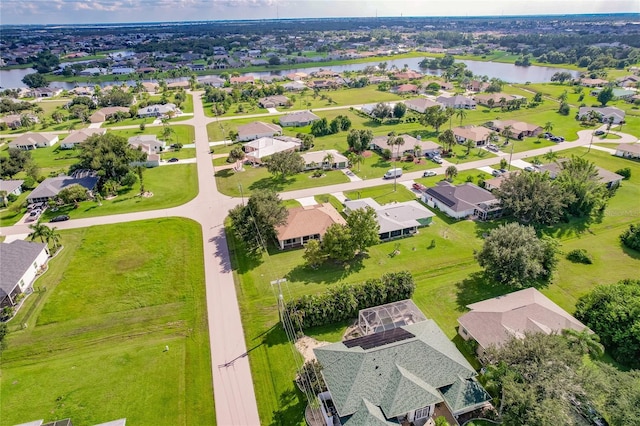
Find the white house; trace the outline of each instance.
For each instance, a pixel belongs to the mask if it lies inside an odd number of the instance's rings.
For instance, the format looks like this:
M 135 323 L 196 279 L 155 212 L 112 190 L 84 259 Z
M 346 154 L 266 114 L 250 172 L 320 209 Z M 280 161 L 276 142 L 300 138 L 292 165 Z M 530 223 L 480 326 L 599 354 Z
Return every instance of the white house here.
M 51 147 L 59 141 L 59 136 L 54 134 L 44 133 L 37 133 L 29 132 L 19 136 L 11 142 L 9 143 L 9 147 L 13 148 L 17 148 L 23 150 L 31 150 L 39 148 Z
M 103 135 L 106 133 L 106 129 L 98 128 L 86 128 L 72 131 L 66 138 L 65 137 L 59 146 L 63 149 L 72 149 L 76 147 L 80 144 L 86 141 L 89 137 L 96 135 Z
M 10 243 L 0 243 L 0 281 L 0 307 L 13 306 L 16 304 L 16 297 L 25 292 L 32 284 L 38 274 L 44 269 L 49 257 L 49 253 L 46 244 L 35 242 L 29 242 L 21 240 L 15 240 Z
M 308 125 L 321 118 L 310 111 L 300 111 L 283 115 L 279 120 L 281 126 L 288 127 L 300 127 Z
M 254 164 L 260 164 L 268 157 L 276 153 L 294 151 L 299 149 L 301 145 L 301 140 L 296 138 L 283 136 L 284 137 L 264 137 L 254 140 L 243 145 L 243 148 L 246 154 L 246 160 Z
M 172 103 L 168 103 L 163 105 L 161 104 L 150 105 L 146 107 L 138 109 L 138 116 L 142 118 L 143 117 L 161 117 L 166 116 L 172 114 L 178 115 L 182 112 Z
M 272 137 L 275 135 L 282 135 L 282 128 L 276 124 L 257 121 L 256 122 L 252 122 L 245 125 L 238 126 L 238 141 L 249 141 L 257 139 L 264 137 Z
M 348 167 L 348 159 L 336 150 L 330 149 L 331 150 L 306 152 L 301 155 L 305 163 L 305 169 L 308 170 L 323 168 L 321 169 L 343 169 Z M 331 162 L 326 161 L 329 154 L 331 157 Z
M 637 144 L 621 144 L 616 147 L 615 155 L 619 157 L 635 159 L 640 159 L 640 144 L 636 143 Z
M 443 107 L 440 103 L 427 98 L 417 98 L 413 99 L 410 99 L 405 102 L 407 109 L 415 111 L 419 113 L 423 113 L 429 108 L 436 106 Z
M 582 119 L 584 116 L 588 116 L 592 111 L 600 115 L 602 122 L 608 122 L 611 118 L 613 124 L 619 124 L 624 121 L 625 117 L 625 111 L 615 107 L 581 107 L 577 115 L 578 120 Z
M 156 135 L 139 135 L 128 138 L 128 142 L 132 147 L 141 149 L 147 153 L 159 153 L 164 150 L 166 145 L 165 141 L 158 140 Z
M 6 192 L 6 195 L 12 194 L 16 196 L 22 194 L 22 185 L 24 182 L 24 180 L 0 180 L 0 193 Z
M 461 95 L 456 95 L 451 97 L 443 96 L 437 97 L 436 101 L 446 107 L 457 109 L 467 109 L 476 110 L 476 102 L 472 99 L 468 97 Z

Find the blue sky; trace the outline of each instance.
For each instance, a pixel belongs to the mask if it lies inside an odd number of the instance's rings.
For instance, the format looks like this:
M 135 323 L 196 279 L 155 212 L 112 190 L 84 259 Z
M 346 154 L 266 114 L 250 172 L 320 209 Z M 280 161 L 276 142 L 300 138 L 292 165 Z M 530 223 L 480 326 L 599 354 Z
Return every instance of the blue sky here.
M 350 17 L 395 16 L 470 16 L 592 13 L 640 12 L 640 0 L 429 0 L 218 0 L 0 0 L 0 24 L 67 24 L 133 22 L 181 21 L 192 20 L 241 19 L 327 17 Z

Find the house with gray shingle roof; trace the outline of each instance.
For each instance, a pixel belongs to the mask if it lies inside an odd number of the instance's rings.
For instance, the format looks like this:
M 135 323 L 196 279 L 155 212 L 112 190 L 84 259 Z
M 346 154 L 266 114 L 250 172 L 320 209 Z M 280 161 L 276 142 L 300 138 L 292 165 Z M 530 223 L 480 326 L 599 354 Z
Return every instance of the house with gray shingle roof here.
M 366 198 L 362 199 L 345 201 L 345 213 L 349 214 L 353 210 L 369 207 L 373 209 L 376 213 L 376 219 L 380 227 L 378 231 L 380 239 L 384 241 L 396 238 L 400 238 L 413 235 L 418 232 L 418 228 L 431 224 L 432 219 L 435 214 L 415 200 L 404 202 L 399 202 L 381 205 L 371 198 Z
M 432 319 L 399 326 L 395 328 L 320 347 L 313 350 L 322 368 L 322 375 L 329 391 L 319 396 L 327 425 L 339 424 L 344 426 L 367 425 L 396 425 L 405 421 L 423 425 L 438 410 L 447 409 L 454 417 L 489 405 L 490 396 L 475 379 L 476 373 L 473 368 Z
M 320 117 L 310 111 L 300 111 L 283 115 L 279 120 L 281 126 L 288 127 L 300 127 L 309 125 L 315 121 L 320 119 Z
M 23 150 L 32 150 L 38 148 L 43 148 L 52 146 L 60 140 L 58 135 L 47 133 L 40 133 L 28 132 L 19 136 L 8 144 L 12 148 L 17 148 Z
M 17 196 L 22 193 L 22 185 L 24 182 L 24 180 L 0 180 L 0 193 L 6 192 L 6 195 L 13 194 Z
M 48 260 L 49 256 L 47 245 L 43 243 L 31 242 L 20 240 L 15 240 L 10 243 L 0 243 L 0 307 L 13 306 L 16 304 L 16 297 L 26 291 L 31 285 Z
M 89 190 L 93 190 L 96 186 L 99 180 L 99 178 L 92 172 L 85 172 L 83 173 L 77 173 L 72 176 L 66 176 L 64 175 L 46 179 L 39 184 L 29 195 L 27 199 L 29 203 L 45 202 L 56 197 L 62 190 L 73 185 L 80 185 Z
M 496 196 L 490 192 L 471 183 L 467 183 L 460 185 L 454 185 L 447 181 L 439 181 L 435 187 L 428 188 L 422 195 L 422 199 L 428 206 L 437 208 L 449 216 L 458 219 L 469 217 L 477 217 L 483 220 L 499 217 L 502 213 L 499 201 Z

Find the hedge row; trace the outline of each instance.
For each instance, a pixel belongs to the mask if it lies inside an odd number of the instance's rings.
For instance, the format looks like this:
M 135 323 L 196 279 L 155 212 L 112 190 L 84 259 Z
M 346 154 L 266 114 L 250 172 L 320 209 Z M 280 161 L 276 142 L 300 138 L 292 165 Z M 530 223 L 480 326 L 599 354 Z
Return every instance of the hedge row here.
M 306 295 L 287 303 L 286 307 L 291 317 L 299 321 L 303 328 L 320 326 L 350 319 L 356 317 L 359 310 L 410 298 L 415 290 L 415 285 L 410 271 L 403 271 L 395 273 L 387 273 L 379 279 L 371 279 L 361 284 L 341 285 L 330 289 L 320 295 Z

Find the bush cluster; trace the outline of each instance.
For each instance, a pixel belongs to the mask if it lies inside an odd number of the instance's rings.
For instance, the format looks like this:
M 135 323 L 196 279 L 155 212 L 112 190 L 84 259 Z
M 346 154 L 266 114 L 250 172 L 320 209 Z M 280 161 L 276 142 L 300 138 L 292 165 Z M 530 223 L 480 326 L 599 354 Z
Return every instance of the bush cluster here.
M 591 264 L 593 263 L 592 256 L 584 249 L 576 249 L 569 252 L 565 257 L 570 261 L 576 263 Z
M 286 307 L 291 317 L 305 328 L 325 325 L 347 320 L 356 317 L 359 310 L 410 298 L 415 290 L 415 284 L 409 271 L 384 274 L 380 279 L 371 279 L 361 284 L 341 285 L 318 295 L 305 295 L 287 303 Z
M 627 230 L 620 235 L 620 238 L 623 244 L 627 247 L 635 250 L 640 251 L 640 224 L 631 224 Z

